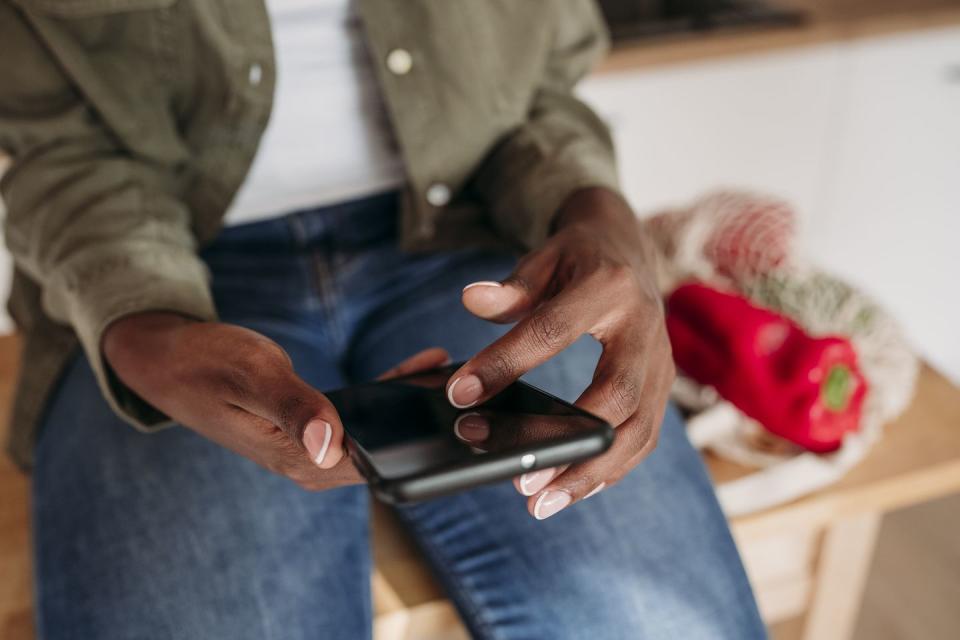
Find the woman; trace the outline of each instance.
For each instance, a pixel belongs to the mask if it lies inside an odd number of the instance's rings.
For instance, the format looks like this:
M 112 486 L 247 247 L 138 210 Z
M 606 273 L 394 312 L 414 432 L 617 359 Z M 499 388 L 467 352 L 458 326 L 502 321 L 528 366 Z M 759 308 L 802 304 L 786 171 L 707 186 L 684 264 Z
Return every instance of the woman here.
M 536 382 L 618 425 L 614 446 L 601 458 L 399 510 L 473 633 L 478 638 L 757 638 L 764 634 L 742 568 L 702 467 L 674 409 L 664 409 L 673 371 L 646 242 L 617 189 L 611 141 L 599 120 L 571 91 L 605 48 L 605 35 L 591 2 L 312 1 L 20 0 L 0 3 L 0 144 L 14 159 L 1 187 L 7 207 L 6 238 L 18 268 L 10 305 L 25 337 L 24 370 L 15 407 L 12 453 L 33 471 L 38 626 L 44 638 L 361 638 L 370 635 L 368 495 L 343 451 L 343 429 L 323 390 L 370 378 L 410 356 L 394 373 L 432 367 L 449 357 L 469 360 L 448 381 L 448 398 L 459 408 L 482 402 L 528 371 Z

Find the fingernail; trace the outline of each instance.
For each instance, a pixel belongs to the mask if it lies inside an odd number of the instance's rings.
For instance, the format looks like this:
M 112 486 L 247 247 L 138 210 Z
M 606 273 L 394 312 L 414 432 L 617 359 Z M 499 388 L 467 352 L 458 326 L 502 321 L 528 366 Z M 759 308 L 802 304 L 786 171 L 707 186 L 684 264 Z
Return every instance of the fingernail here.
M 502 283 L 495 281 L 479 281 L 477 282 L 471 283 L 465 286 L 462 291 L 464 292 L 473 287 L 482 286 L 499 287 L 503 287 Z
M 486 419 L 479 414 L 475 413 L 465 413 L 457 417 L 454 424 L 454 431 L 456 436 L 461 440 L 468 442 L 480 442 L 486 440 L 489 436 L 490 430 Z
M 479 399 L 483 391 L 482 383 L 477 376 L 470 374 L 457 379 L 448 387 L 448 399 L 453 406 L 460 409 L 467 408 L 475 404 Z
M 571 503 L 572 499 L 571 495 L 564 491 L 560 490 L 554 490 L 543 493 L 537 500 L 534 507 L 534 515 L 537 520 L 543 520 L 554 515 L 566 507 Z
M 541 490 L 552 480 L 556 473 L 556 468 L 548 468 L 522 474 L 519 481 L 520 491 L 524 496 L 533 496 Z
M 304 431 L 303 442 L 314 464 L 319 466 L 322 462 L 327 452 L 331 440 L 332 432 L 332 428 L 329 423 L 321 420 L 314 420 L 308 423 Z
M 584 496 L 584 500 L 591 497 L 595 495 L 601 491 L 606 487 L 605 482 L 602 482 Z

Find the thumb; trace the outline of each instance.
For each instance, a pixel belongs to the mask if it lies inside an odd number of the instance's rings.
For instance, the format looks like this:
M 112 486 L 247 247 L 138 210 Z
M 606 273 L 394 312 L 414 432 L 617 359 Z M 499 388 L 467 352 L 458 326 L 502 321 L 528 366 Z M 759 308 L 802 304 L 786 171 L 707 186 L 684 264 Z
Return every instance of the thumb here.
M 260 387 L 256 393 L 244 394 L 236 405 L 270 422 L 289 436 L 291 440 L 299 445 L 314 464 L 323 469 L 329 469 L 337 465 L 344 456 L 343 440 L 344 431 L 335 407 L 326 397 L 289 370 L 278 375 L 266 376 L 260 380 Z
M 463 290 L 462 301 L 467 310 L 481 318 L 500 323 L 514 322 L 526 315 L 545 298 L 556 267 L 557 258 L 554 251 L 542 250 L 527 255 L 520 262 L 512 274 L 502 281 L 481 281 L 468 284 Z

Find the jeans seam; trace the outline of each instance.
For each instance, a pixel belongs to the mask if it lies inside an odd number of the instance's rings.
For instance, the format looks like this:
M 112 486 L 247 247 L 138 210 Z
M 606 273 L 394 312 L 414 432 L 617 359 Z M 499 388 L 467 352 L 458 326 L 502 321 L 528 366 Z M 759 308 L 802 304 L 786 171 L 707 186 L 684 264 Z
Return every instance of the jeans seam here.
M 346 333 L 338 311 L 338 296 L 336 292 L 336 281 L 334 272 L 328 263 L 328 257 L 333 249 L 328 247 L 326 251 L 311 249 L 310 256 L 311 271 L 315 274 L 317 283 L 317 293 L 323 312 L 325 322 L 330 333 L 330 338 L 340 351 L 345 342 Z
M 298 266 L 303 272 L 307 287 L 307 295 L 306 308 L 311 311 L 315 311 L 318 306 L 322 308 L 324 304 L 320 296 L 321 287 L 318 279 L 319 275 L 313 267 L 312 255 L 305 260 L 298 254 L 297 259 Z M 308 234 L 300 214 L 290 214 L 285 218 L 291 235 L 294 250 L 298 252 L 309 249 Z
M 347 333 L 345 330 L 338 311 L 338 298 L 336 286 L 336 276 L 330 260 L 334 252 L 333 243 L 326 232 L 317 233 L 315 239 L 323 245 L 319 248 L 313 246 L 317 243 L 309 241 L 310 236 L 299 215 L 295 214 L 287 217 L 296 244 L 306 251 L 307 275 L 313 295 L 319 307 L 323 322 L 328 330 L 331 342 L 339 348 L 345 343 Z

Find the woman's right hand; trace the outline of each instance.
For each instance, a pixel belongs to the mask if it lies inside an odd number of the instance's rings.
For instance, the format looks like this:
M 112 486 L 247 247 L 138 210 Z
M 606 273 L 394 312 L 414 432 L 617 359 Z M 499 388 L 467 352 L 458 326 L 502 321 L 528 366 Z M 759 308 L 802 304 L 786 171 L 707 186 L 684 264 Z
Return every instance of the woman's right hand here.
M 102 345 L 105 357 L 120 380 L 150 404 L 180 424 L 274 472 L 288 477 L 307 490 L 319 490 L 363 482 L 361 477 L 344 452 L 342 423 L 329 399 L 296 376 L 289 356 L 278 344 L 256 332 L 230 324 L 195 321 L 171 312 L 151 312 L 128 316 L 114 322 L 105 333 Z M 417 354 L 390 372 L 395 375 L 438 366 L 448 357 L 443 350 L 433 349 Z

